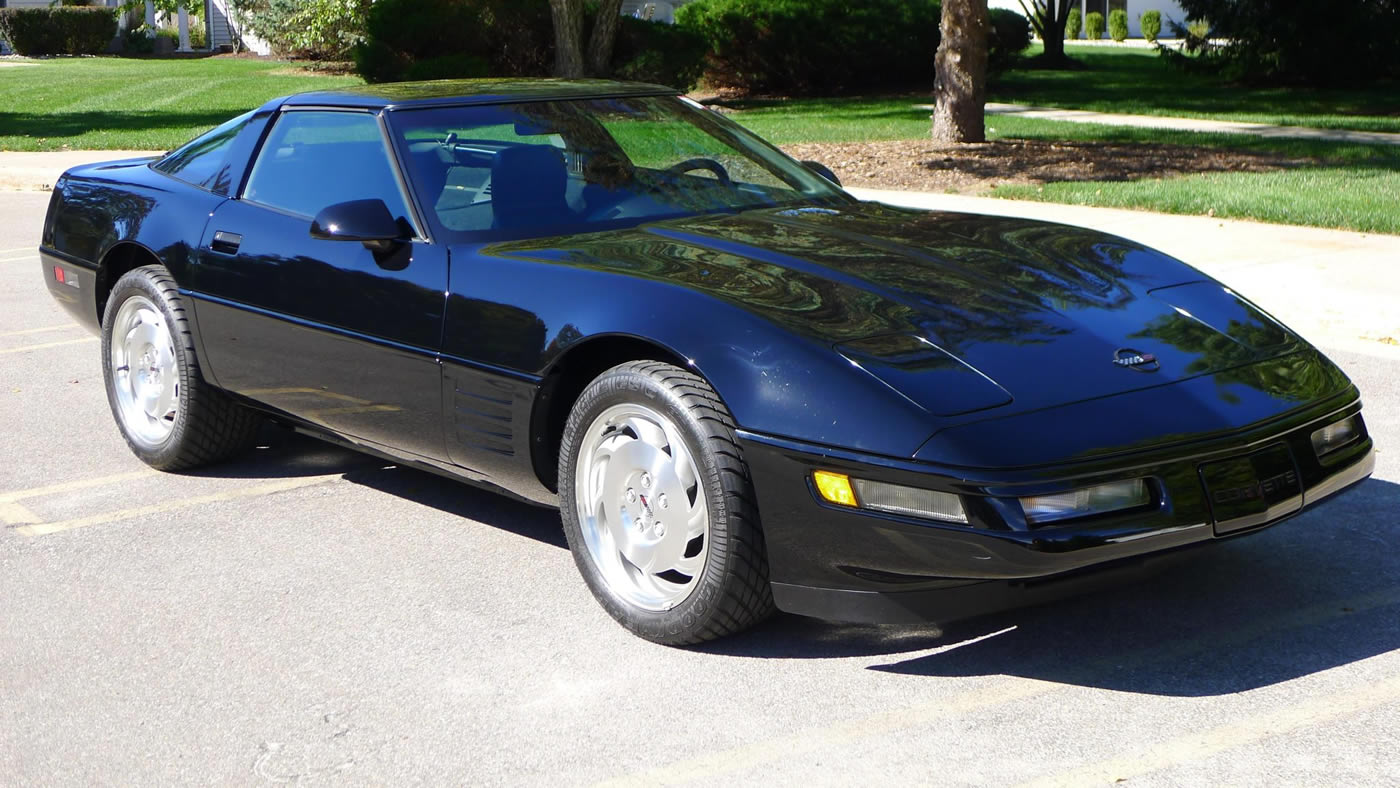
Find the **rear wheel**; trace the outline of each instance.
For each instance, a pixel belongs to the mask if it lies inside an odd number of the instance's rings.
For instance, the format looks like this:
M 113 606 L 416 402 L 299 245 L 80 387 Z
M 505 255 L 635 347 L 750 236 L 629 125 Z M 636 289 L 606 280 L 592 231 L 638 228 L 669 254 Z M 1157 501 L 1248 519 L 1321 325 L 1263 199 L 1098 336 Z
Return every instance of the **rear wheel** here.
M 560 506 L 566 534 L 578 567 L 596 598 L 614 618 L 641 637 L 668 645 L 693 644 L 738 632 L 764 619 L 773 609 L 765 552 L 749 472 L 734 434 L 734 421 L 716 393 L 701 378 L 662 362 L 633 362 L 610 369 L 592 382 L 575 403 L 563 435 L 560 463 Z
M 182 470 L 217 461 L 250 445 L 262 420 L 258 415 L 202 381 L 182 299 L 170 274 L 159 265 L 138 267 L 119 278 L 108 299 L 102 327 L 102 351 L 105 385 L 112 412 L 130 449 L 146 464 L 162 470 Z

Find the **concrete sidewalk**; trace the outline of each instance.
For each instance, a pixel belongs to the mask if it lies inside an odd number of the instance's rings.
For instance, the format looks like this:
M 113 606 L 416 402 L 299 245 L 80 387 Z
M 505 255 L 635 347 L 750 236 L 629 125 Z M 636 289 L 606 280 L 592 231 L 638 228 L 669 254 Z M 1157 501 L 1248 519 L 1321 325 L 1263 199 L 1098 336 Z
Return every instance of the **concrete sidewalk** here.
M 987 103 L 984 108 L 987 115 L 1003 115 L 1078 123 L 1210 133 L 1248 134 L 1266 138 L 1292 139 L 1400 146 L 1400 133 L 1373 132 L 1245 122 L 1097 112 L 1093 111 L 1037 107 L 1013 104 Z
M 1318 344 L 1400 359 L 1400 236 L 1384 235 L 1169 214 L 953 195 L 848 188 L 858 198 L 915 208 L 1015 216 L 1089 227 L 1132 239 L 1183 260 L 1246 295 L 1302 335 Z
M 9 152 L 0 152 L 0 190 L 49 190 L 63 172 L 72 167 L 90 163 L 128 158 L 163 155 L 163 151 L 134 151 L 113 150 L 109 151 Z

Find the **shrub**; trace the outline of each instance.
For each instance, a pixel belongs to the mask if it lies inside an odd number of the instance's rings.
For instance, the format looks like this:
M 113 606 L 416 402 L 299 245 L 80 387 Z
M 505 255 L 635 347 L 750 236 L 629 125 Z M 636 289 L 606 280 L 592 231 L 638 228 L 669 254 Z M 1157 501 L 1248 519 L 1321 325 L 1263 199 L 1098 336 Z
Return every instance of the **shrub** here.
M 277 53 L 294 57 L 322 60 L 346 59 L 352 47 L 363 39 L 368 12 L 374 0 L 259 0 L 243 4 L 242 12 L 251 31 L 268 42 Z
M 1125 10 L 1119 9 L 1115 9 L 1109 13 L 1107 22 L 1109 35 L 1116 42 L 1120 43 L 1126 40 L 1129 34 L 1129 27 L 1127 14 Z
M 660 84 L 687 91 L 694 87 L 704 70 L 704 60 L 707 49 L 706 40 L 694 31 L 680 26 L 628 17 L 624 17 L 620 22 L 613 58 L 614 76 L 621 79 Z
M 1007 70 L 1015 63 L 1018 55 L 1030 45 L 1032 38 L 1030 19 L 1012 10 L 996 8 L 989 11 L 990 27 L 988 44 L 989 56 L 988 67 L 990 72 L 994 74 Z
M 1085 16 L 1085 25 L 1086 37 L 1090 40 L 1100 40 L 1103 35 L 1105 27 L 1105 20 L 1103 15 L 1098 12 L 1091 12 Z
M 549 76 L 553 66 L 553 32 L 548 0 L 376 0 L 367 16 L 364 40 L 352 50 L 357 72 L 370 83 L 420 78 L 464 78 L 484 76 Z
M 1162 26 L 1160 11 L 1153 9 L 1143 13 L 1140 18 L 1140 26 L 1144 39 L 1155 44 L 1160 34 Z
M 1066 22 L 1066 38 L 1072 40 L 1077 40 L 1081 33 L 1083 21 L 1081 11 L 1077 8 L 1072 8 L 1069 13 Z
M 58 6 L 50 7 L 0 9 L 0 34 L 19 55 L 95 54 L 104 50 L 117 34 L 117 19 L 113 10 L 99 7 Z
M 932 78 L 932 62 L 939 43 L 940 6 L 936 0 L 865 0 L 856 4 L 840 0 L 695 0 L 676 10 L 676 24 L 701 36 L 711 51 L 705 77 L 710 84 L 756 93 L 810 94 L 914 84 Z

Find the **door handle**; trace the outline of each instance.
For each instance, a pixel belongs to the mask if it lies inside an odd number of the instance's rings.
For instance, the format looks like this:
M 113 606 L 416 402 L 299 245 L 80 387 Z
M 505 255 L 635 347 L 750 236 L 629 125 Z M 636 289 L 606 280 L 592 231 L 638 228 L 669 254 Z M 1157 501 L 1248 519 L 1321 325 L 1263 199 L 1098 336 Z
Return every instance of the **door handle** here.
M 215 231 L 214 236 L 209 248 L 213 251 L 225 254 L 236 254 L 241 244 L 242 238 L 240 234 L 232 233 L 224 231 Z

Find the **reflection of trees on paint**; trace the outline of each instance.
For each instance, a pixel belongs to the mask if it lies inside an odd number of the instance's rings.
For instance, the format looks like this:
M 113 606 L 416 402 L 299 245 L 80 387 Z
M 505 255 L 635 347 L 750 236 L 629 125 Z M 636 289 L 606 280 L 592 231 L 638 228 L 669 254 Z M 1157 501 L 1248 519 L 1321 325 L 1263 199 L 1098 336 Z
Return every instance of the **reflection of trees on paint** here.
M 1133 337 L 1160 341 L 1197 357 L 1185 370 L 1189 375 L 1217 371 L 1216 380 L 1223 384 L 1236 383 L 1296 402 L 1324 397 L 1346 385 L 1345 377 L 1331 364 L 1310 350 L 1262 361 L 1288 345 L 1279 343 L 1280 330 L 1275 326 L 1262 322 L 1229 321 L 1224 334 L 1201 322 L 1173 314 L 1160 317 Z M 1222 387 L 1219 396 L 1234 403 L 1239 399 Z
M 631 231 L 492 245 L 490 253 L 519 256 L 673 282 L 749 308 L 798 333 L 838 342 L 885 333 L 917 331 L 931 336 L 949 351 L 982 341 L 1024 344 L 1046 342 L 1075 330 L 1074 309 L 1121 309 L 1134 299 L 1127 262 L 1140 249 L 1087 230 L 1009 220 L 904 212 L 873 205 L 841 212 L 764 211 L 666 222 Z

